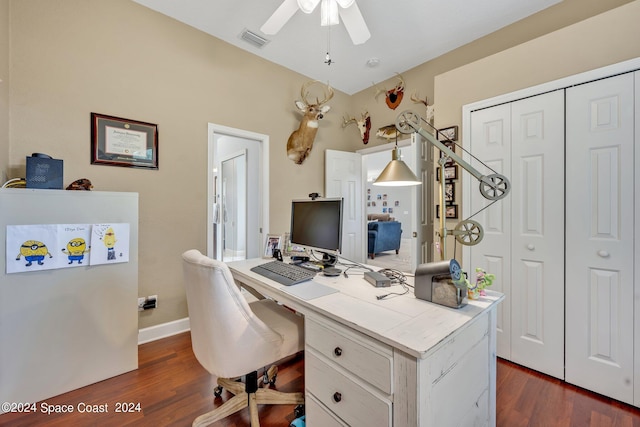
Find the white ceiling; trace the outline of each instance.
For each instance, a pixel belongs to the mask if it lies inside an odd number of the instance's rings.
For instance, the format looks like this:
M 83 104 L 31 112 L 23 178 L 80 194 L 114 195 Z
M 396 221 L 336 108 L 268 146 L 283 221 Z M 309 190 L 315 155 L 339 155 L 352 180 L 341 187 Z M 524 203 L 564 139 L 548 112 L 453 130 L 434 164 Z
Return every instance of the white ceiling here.
M 198 29 L 254 54 L 311 78 L 323 81 L 348 94 L 353 94 L 448 52 L 557 3 L 562 0 L 356 0 L 372 36 L 366 43 L 354 46 L 343 24 L 330 27 L 320 27 L 320 6 L 310 15 L 297 11 L 277 35 L 266 36 L 259 29 L 283 1 L 276 0 L 133 0 L 136 2 Z M 240 34 L 246 29 L 270 40 L 263 48 L 258 48 L 241 39 Z M 372 69 L 365 64 L 372 58 L 379 58 L 379 65 Z M 327 66 L 324 62 L 328 46 L 333 63 Z

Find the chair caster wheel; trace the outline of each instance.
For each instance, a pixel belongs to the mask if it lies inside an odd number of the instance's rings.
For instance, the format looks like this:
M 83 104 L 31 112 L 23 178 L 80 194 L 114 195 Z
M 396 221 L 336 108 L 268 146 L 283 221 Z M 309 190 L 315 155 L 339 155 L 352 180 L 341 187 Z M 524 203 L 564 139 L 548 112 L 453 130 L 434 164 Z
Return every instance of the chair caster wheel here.
M 297 418 L 301 417 L 305 415 L 305 406 L 302 404 L 295 406 L 294 413 L 295 417 Z
M 275 385 L 277 376 L 278 368 L 275 366 L 271 366 L 269 369 L 264 372 L 263 379 L 263 384 L 266 384 Z
M 218 386 L 214 388 L 214 395 L 216 398 L 221 396 L 223 389 L 221 386 Z

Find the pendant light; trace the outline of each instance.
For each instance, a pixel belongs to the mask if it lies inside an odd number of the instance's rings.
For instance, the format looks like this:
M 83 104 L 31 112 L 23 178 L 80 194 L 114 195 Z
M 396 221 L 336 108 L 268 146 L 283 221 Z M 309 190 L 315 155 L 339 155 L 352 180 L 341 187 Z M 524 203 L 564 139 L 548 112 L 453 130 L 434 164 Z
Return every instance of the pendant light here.
M 421 182 L 406 164 L 401 159 L 400 151 L 397 145 L 397 130 L 395 147 L 392 152 L 392 159 L 374 182 L 373 185 L 380 186 L 409 186 L 420 185 Z

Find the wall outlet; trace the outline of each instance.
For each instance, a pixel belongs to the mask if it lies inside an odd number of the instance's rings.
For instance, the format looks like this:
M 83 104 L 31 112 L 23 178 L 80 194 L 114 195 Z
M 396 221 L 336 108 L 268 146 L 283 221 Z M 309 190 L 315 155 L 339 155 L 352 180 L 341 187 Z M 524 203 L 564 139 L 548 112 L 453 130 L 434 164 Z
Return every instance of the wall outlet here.
M 158 300 L 158 296 L 156 295 L 151 295 L 153 296 L 143 297 L 139 297 L 138 300 L 138 311 L 142 311 L 150 309 L 157 308 Z
M 147 297 L 147 301 L 145 305 L 145 309 L 152 308 L 157 308 L 158 306 L 158 297 L 157 295 L 154 295 Z

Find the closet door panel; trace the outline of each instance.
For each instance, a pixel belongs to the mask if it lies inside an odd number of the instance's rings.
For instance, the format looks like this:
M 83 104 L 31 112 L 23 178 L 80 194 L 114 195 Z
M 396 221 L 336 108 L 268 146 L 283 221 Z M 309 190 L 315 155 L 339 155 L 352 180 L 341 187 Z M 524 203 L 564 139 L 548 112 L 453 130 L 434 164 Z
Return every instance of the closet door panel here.
M 497 276 L 491 288 L 505 294 L 505 299 L 497 311 L 497 356 L 511 360 L 511 321 L 510 298 L 511 288 L 510 219 L 511 215 L 509 203 L 504 199 L 488 207 L 492 202 L 484 198 L 479 191 L 479 184 L 472 176 L 464 175 L 464 179 L 471 179 L 470 194 L 471 213 L 480 212 L 472 218 L 482 225 L 484 232 L 483 240 L 476 246 L 472 247 L 469 260 L 465 260 L 465 267 L 471 274 L 469 279 L 474 281 L 473 270 L 478 266 Z M 511 166 L 510 148 L 511 144 L 511 120 L 510 105 L 506 104 L 473 112 L 471 116 L 471 132 L 470 151 L 474 156 L 482 161 L 485 165 L 475 160 L 471 161 L 472 166 L 485 174 L 493 173 L 489 168 L 508 177 Z
M 640 360 L 640 330 L 640 324 L 634 330 L 635 355 L 636 355 L 634 364 L 635 380 L 634 405 L 640 407 Z M 640 142 L 640 72 L 634 72 L 635 88 L 635 137 L 634 139 L 636 143 Z M 635 266 L 640 266 L 640 197 L 635 196 L 635 219 L 634 223 L 635 245 Z M 640 272 L 636 267 L 634 273 L 634 290 L 635 324 L 640 323 Z M 635 190 L 640 189 L 640 171 L 635 171 Z M 640 165 L 640 148 L 635 148 L 635 165 Z
M 564 238 L 563 208 L 564 200 L 564 91 L 556 91 L 517 101 L 512 103 L 511 173 L 507 175 L 511 181 L 513 190 L 505 202 L 510 202 L 512 207 L 511 253 L 511 360 L 558 378 L 564 378 Z
M 566 348 L 566 381 L 628 403 L 633 403 L 633 349 L 634 241 L 634 77 L 632 73 L 618 76 L 567 89 L 567 117 L 566 278 L 567 311 Z

